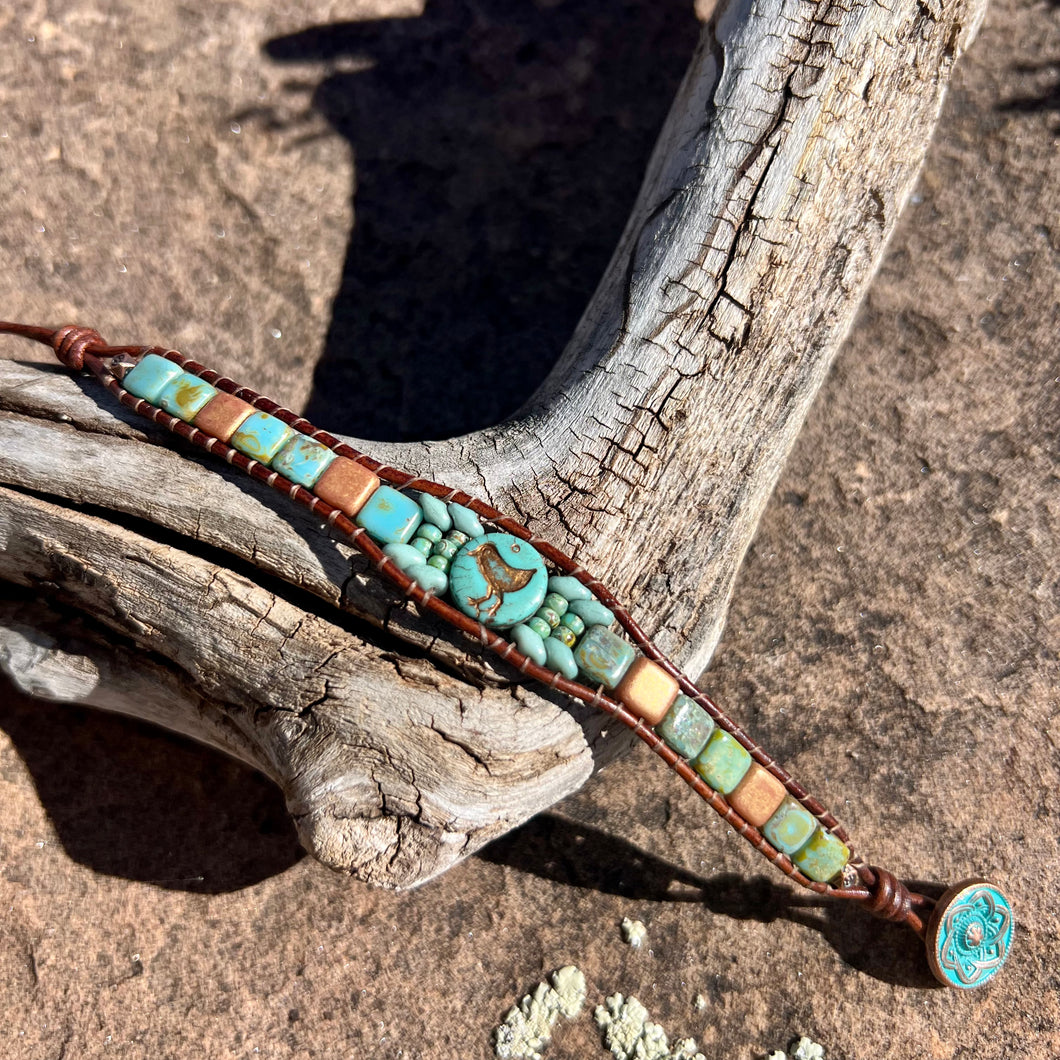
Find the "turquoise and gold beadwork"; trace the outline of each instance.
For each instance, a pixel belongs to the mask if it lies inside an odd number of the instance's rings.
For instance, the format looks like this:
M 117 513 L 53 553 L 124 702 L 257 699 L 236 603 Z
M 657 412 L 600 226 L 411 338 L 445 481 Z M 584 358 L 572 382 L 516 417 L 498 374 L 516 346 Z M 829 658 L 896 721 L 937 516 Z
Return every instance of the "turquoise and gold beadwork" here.
M 811 837 L 816 827 L 816 819 L 797 800 L 787 795 L 762 829 L 763 835 L 776 849 L 790 856 L 796 853 Z
M 460 550 L 450 566 L 451 597 L 456 606 L 464 613 L 490 627 L 504 629 L 532 618 L 540 607 L 546 593 L 548 577 L 543 558 L 532 545 L 510 534 L 490 533 L 469 540 Z M 463 516 L 453 510 L 460 506 L 450 505 L 450 511 L 458 527 Z M 547 629 L 546 636 L 552 631 L 548 623 L 542 623 Z M 538 625 L 531 625 L 532 629 L 540 633 Z
M 825 883 L 836 877 L 848 862 L 850 855 L 849 848 L 839 839 L 818 824 L 813 834 L 806 844 L 792 856 L 792 861 L 806 876 L 815 881 Z
M 673 750 L 686 759 L 693 759 L 701 753 L 715 726 L 713 721 L 703 708 L 688 696 L 679 694 L 663 719 L 655 728 L 657 732 Z
M 743 778 L 751 764 L 751 757 L 748 751 L 729 733 L 721 729 L 715 729 L 702 752 L 698 755 L 692 765 L 695 769 L 714 790 L 726 795 L 733 791 Z
M 574 649 L 574 657 L 578 668 L 591 685 L 601 685 L 612 690 L 619 684 L 636 657 L 636 650 L 627 641 L 613 633 L 604 625 L 592 625 Z M 572 610 L 578 601 L 572 601 Z
M 213 386 L 194 374 L 182 371 L 161 390 L 156 403 L 164 410 L 186 422 L 191 422 L 197 414 L 218 392 Z

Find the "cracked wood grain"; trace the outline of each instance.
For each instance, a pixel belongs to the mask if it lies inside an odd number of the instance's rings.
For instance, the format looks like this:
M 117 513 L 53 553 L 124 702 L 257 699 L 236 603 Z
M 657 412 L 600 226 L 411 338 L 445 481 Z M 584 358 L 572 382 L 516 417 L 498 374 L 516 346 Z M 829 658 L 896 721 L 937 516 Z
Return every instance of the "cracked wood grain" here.
M 660 646 L 695 675 L 707 664 L 720 633 L 736 572 L 794 438 L 852 319 L 919 170 L 954 60 L 973 36 L 986 5 L 980 0 L 942 5 L 766 1 L 728 3 L 704 34 L 662 133 L 625 232 L 572 340 L 546 383 L 515 419 L 466 438 L 402 445 L 359 444 L 373 455 L 475 493 L 551 538 L 613 587 Z M 308 516 L 131 417 L 85 383 L 36 365 L 0 361 L 0 540 L 0 578 L 14 587 L 0 610 L 0 662 L 19 685 L 40 694 L 146 718 L 221 748 L 262 770 L 280 784 L 307 848 L 325 862 L 374 882 L 402 886 L 421 882 L 581 785 L 596 763 L 626 746 L 605 733 L 604 721 L 549 698 L 400 602 Z M 209 350 L 186 351 L 209 363 Z

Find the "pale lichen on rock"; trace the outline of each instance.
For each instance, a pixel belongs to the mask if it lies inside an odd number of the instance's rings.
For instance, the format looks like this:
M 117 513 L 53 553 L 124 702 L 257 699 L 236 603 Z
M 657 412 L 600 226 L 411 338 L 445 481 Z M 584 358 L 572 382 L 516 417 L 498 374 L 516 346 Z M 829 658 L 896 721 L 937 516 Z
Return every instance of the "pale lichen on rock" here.
M 553 1027 L 559 1015 L 569 1019 L 580 1013 L 586 994 L 586 985 L 583 973 L 577 967 L 565 966 L 550 975 L 551 986 L 543 981 L 516 1006 L 511 1009 L 503 1023 L 494 1029 L 494 1051 L 499 1060 L 542 1060 L 542 1051 L 550 1041 Z
M 625 998 L 620 992 L 606 998 L 605 1005 L 597 1006 L 593 1017 L 604 1033 L 605 1044 L 617 1060 L 704 1060 L 702 1054 L 697 1052 L 694 1040 L 685 1038 L 676 1043 L 672 1052 L 665 1031 L 649 1019 L 647 1011 L 636 997 Z

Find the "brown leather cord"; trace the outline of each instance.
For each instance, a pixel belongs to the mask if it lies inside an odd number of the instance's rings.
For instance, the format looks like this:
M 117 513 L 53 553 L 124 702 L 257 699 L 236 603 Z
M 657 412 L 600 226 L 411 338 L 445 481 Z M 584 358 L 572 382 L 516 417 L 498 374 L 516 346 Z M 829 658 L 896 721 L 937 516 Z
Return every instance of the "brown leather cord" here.
M 294 484 L 269 467 L 125 390 L 104 359 L 127 355 L 157 354 L 314 439 L 345 458 L 352 459 L 395 487 L 416 490 L 465 506 L 499 528 L 530 543 L 557 568 L 582 583 L 610 610 L 639 649 L 674 677 L 684 693 L 701 705 L 718 725 L 732 736 L 829 830 L 849 846 L 849 839 L 833 815 L 661 652 L 609 590 L 571 558 L 521 524 L 470 495 L 383 464 L 358 451 L 289 410 L 178 352 L 157 347 L 109 347 L 94 330 L 70 325 L 56 330 L 0 322 L 0 330 L 51 345 L 62 363 L 74 370 L 87 369 L 125 406 L 258 479 L 317 514 L 365 555 L 373 567 L 420 607 L 436 615 L 532 678 L 566 695 L 601 709 L 627 726 L 732 827 L 762 855 L 796 883 L 820 894 L 857 901 L 875 916 L 908 925 L 922 937 L 926 926 L 917 909 L 931 908 L 932 899 L 913 893 L 889 871 L 864 864 L 855 855 L 850 862 L 861 885 L 836 886 L 811 880 L 741 815 L 643 721 L 599 688 L 592 689 L 533 662 L 507 640 L 420 586 L 394 564 L 366 531 L 304 487 Z

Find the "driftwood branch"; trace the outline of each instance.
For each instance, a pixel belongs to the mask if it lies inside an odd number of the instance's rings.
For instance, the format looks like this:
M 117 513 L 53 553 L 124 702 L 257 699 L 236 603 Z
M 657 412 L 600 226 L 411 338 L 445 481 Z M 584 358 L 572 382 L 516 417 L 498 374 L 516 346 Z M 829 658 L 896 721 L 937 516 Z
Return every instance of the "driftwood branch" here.
M 359 447 L 482 497 L 553 539 L 611 586 L 662 648 L 694 674 L 705 666 L 717 641 L 738 567 L 788 451 L 864 293 L 922 161 L 953 61 L 974 34 L 985 5 L 979 0 L 954 5 L 766 2 L 731 2 L 705 32 L 659 142 L 624 236 L 568 348 L 544 387 L 514 421 L 447 442 Z M 91 385 L 38 365 L 0 362 L 0 577 L 14 587 L 0 610 L 0 664 L 31 693 L 143 717 L 223 749 L 264 771 L 282 787 L 307 847 L 325 862 L 378 883 L 406 886 L 424 880 L 582 784 L 597 759 L 626 745 L 605 735 L 604 720 L 549 698 L 400 602 L 309 517 L 128 416 Z M 209 350 L 186 351 L 209 363 Z

